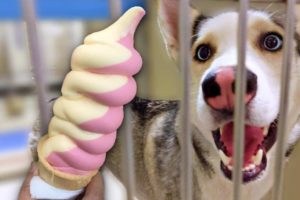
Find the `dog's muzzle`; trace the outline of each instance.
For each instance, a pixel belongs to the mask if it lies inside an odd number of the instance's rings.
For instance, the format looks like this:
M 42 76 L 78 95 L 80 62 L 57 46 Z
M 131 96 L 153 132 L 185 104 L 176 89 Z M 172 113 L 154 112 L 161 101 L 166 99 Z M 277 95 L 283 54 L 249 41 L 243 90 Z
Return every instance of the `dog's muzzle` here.
M 211 108 L 214 113 L 224 114 L 229 113 L 231 120 L 225 119 L 220 120 L 227 123 L 212 131 L 212 135 L 220 156 L 221 164 L 220 166 L 223 173 L 228 179 L 232 179 L 232 170 L 234 161 L 233 156 L 234 148 L 233 150 L 234 124 L 232 118 L 232 114 L 234 110 L 235 88 L 235 67 L 223 67 L 207 75 L 202 84 L 203 96 L 207 105 Z M 269 124 L 263 127 L 259 127 L 249 124 L 245 124 L 245 145 L 244 150 L 243 173 L 243 181 L 246 183 L 255 180 L 266 169 L 267 163 L 267 153 L 274 144 L 276 140 L 277 120 L 276 120 Z M 248 106 L 253 98 L 255 98 L 257 90 L 257 76 L 249 70 L 247 70 L 247 88 L 245 98 L 245 105 Z

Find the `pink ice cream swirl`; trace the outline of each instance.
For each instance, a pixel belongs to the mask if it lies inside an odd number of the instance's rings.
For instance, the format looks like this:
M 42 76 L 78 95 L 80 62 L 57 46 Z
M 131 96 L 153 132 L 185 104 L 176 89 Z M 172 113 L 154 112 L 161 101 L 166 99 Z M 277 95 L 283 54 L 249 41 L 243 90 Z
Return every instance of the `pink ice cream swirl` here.
M 110 150 L 115 142 L 116 136 L 116 132 L 123 120 L 123 106 L 131 101 L 135 96 L 137 87 L 133 76 L 141 69 L 142 63 L 141 57 L 134 47 L 134 33 L 140 21 L 144 15 L 144 9 L 136 7 L 126 12 L 119 20 L 105 30 L 91 34 L 85 39 L 84 44 L 74 50 L 71 63 L 72 69 L 67 75 L 64 81 L 62 89 L 62 96 L 56 100 L 53 110 L 55 114 L 49 125 L 49 137 L 43 146 L 42 153 L 38 156 L 43 156 L 46 160 L 54 169 L 65 173 L 84 176 L 100 168 L 103 164 L 105 160 L 106 152 Z

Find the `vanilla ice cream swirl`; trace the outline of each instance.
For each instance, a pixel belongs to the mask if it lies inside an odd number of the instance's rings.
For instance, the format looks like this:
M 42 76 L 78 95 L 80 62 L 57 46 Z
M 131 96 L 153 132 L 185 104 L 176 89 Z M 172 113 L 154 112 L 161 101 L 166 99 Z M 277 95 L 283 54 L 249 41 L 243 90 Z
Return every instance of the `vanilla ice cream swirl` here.
M 84 176 L 100 168 L 104 164 L 106 153 L 115 144 L 116 135 L 116 131 L 121 124 L 124 116 L 123 109 L 123 105 L 127 104 L 134 98 L 137 88 L 136 83 L 133 77 L 141 68 L 142 64 L 141 57 L 134 47 L 134 33 L 145 12 L 142 8 L 136 7 L 126 12 L 121 18 L 108 28 L 102 31 L 94 33 L 86 37 L 83 44 L 75 49 L 72 56 L 71 67 L 72 70 L 68 73 L 63 83 L 62 90 L 62 96 L 57 99 L 53 108 L 54 115 L 50 122 L 48 132 L 48 137 L 39 153 L 39 157 L 43 157 L 54 169 L 66 173 Z

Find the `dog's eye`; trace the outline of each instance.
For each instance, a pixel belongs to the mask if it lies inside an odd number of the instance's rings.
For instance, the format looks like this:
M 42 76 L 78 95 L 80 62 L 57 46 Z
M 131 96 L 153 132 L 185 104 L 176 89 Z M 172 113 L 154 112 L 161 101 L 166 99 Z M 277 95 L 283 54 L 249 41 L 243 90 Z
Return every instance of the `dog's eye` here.
M 205 44 L 201 45 L 197 48 L 195 58 L 196 59 L 202 62 L 207 61 L 211 56 L 212 51 L 209 45 L 203 45 Z
M 273 52 L 280 50 L 282 48 L 283 42 L 282 36 L 277 33 L 270 33 L 266 34 L 263 38 L 262 42 L 262 46 L 265 50 Z

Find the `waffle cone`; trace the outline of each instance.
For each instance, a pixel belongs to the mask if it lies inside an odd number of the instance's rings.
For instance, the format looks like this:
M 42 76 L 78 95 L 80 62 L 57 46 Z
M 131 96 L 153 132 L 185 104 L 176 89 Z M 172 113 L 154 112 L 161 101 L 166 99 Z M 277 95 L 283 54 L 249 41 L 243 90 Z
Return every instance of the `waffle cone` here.
M 45 181 L 49 184 L 57 188 L 59 188 L 67 190 L 77 190 L 86 187 L 91 180 L 98 172 L 97 170 L 92 172 L 89 174 L 85 176 L 77 175 L 70 174 L 59 171 L 55 169 L 41 156 L 40 157 L 43 144 L 47 139 L 49 135 L 45 135 L 39 142 L 38 145 L 38 150 L 39 160 L 38 162 L 39 176 Z

